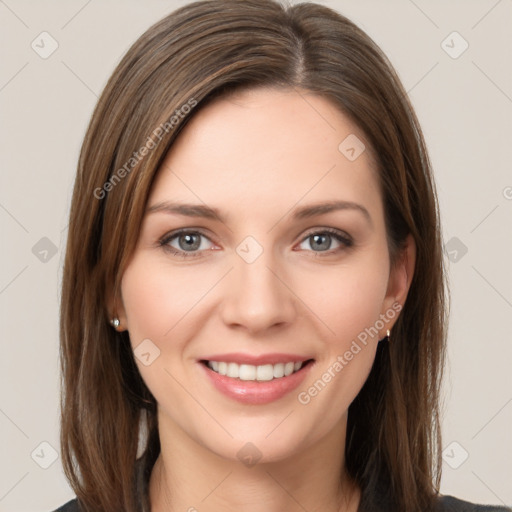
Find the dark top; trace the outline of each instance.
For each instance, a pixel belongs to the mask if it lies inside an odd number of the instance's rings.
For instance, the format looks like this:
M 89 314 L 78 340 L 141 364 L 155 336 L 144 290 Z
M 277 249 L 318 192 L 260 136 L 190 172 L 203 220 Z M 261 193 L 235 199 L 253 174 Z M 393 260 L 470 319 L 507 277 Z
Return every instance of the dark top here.
M 512 508 L 504 506 L 491 506 L 472 503 L 447 495 L 440 495 L 439 498 L 437 512 L 512 512 Z M 398 512 L 382 497 L 383 491 L 382 486 L 379 490 L 371 491 L 372 495 L 362 492 L 358 512 L 388 512 L 391 510 Z M 140 491 L 141 500 L 140 507 L 141 512 L 149 508 L 149 503 L 148 499 L 149 491 L 149 479 L 151 472 L 151 464 L 142 457 L 136 462 L 137 481 L 137 485 Z M 82 512 L 79 507 L 77 499 L 73 499 L 53 512 Z
M 497 506 L 489 506 L 476 504 L 461 500 L 451 496 L 441 496 L 439 502 L 440 507 L 438 512 L 512 512 L 512 508 Z M 57 509 L 55 512 L 81 512 L 76 499 L 74 499 Z
M 489 506 L 472 503 L 458 499 L 452 496 L 441 496 L 439 500 L 439 512 L 512 512 L 512 508 L 497 506 Z M 74 499 L 57 509 L 55 512 L 81 512 L 76 499 Z

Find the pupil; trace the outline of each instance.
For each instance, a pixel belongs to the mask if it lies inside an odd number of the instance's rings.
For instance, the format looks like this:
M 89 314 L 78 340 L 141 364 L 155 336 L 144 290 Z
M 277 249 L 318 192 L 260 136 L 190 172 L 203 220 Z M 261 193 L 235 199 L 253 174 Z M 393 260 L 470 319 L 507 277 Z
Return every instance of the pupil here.
M 182 235 L 182 237 L 180 237 L 180 247 L 181 245 L 181 241 L 185 239 L 185 249 L 198 249 L 200 244 L 197 240 L 195 241 L 194 242 L 194 237 L 198 238 L 197 235 L 185 234 L 187 235 Z
M 329 243 L 328 241 L 330 237 L 328 236 L 330 235 L 313 235 L 313 236 L 315 243 L 317 243 L 319 239 L 324 239 L 324 243 L 322 244 L 320 241 L 320 249 L 322 250 L 326 250 L 328 249 L 330 244 Z

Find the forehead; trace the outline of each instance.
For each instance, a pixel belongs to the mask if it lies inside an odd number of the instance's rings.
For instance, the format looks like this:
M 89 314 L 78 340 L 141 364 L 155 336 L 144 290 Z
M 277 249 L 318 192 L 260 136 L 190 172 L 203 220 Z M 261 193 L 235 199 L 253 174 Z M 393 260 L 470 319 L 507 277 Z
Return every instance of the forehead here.
M 259 88 L 236 93 L 213 102 L 195 113 L 173 144 L 157 174 L 150 197 L 150 203 L 169 200 L 198 203 L 202 202 L 226 210 L 236 208 L 247 213 L 263 213 L 264 207 L 274 206 L 273 210 L 288 210 L 298 203 L 340 199 L 363 202 L 377 214 L 381 204 L 378 182 L 373 157 L 363 132 L 329 100 L 302 90 L 283 90 Z M 367 148 L 355 159 L 351 147 L 357 152 L 361 151 L 360 142 Z

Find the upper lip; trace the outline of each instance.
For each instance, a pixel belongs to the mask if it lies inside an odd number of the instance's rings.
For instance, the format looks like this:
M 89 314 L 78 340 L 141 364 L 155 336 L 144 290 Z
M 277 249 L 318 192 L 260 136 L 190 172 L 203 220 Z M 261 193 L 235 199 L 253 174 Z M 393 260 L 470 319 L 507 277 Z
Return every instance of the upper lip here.
M 233 362 L 239 364 L 245 364 L 257 366 L 261 365 L 294 362 L 304 362 L 313 358 L 297 354 L 276 353 L 272 353 L 257 355 L 239 353 L 227 353 L 225 354 L 217 354 L 202 358 L 201 361 Z

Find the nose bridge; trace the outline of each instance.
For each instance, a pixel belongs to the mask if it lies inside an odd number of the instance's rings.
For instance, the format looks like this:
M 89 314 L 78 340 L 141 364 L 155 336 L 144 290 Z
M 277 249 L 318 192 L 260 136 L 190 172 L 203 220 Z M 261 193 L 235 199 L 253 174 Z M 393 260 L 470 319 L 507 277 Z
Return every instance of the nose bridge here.
M 295 312 L 293 301 L 293 295 L 282 281 L 287 281 L 280 274 L 280 267 L 275 259 L 271 248 L 266 249 L 251 237 L 247 237 L 236 249 L 234 268 L 230 275 L 223 310 L 223 315 L 225 323 L 242 325 L 251 331 L 258 331 L 279 324 L 290 322 Z

